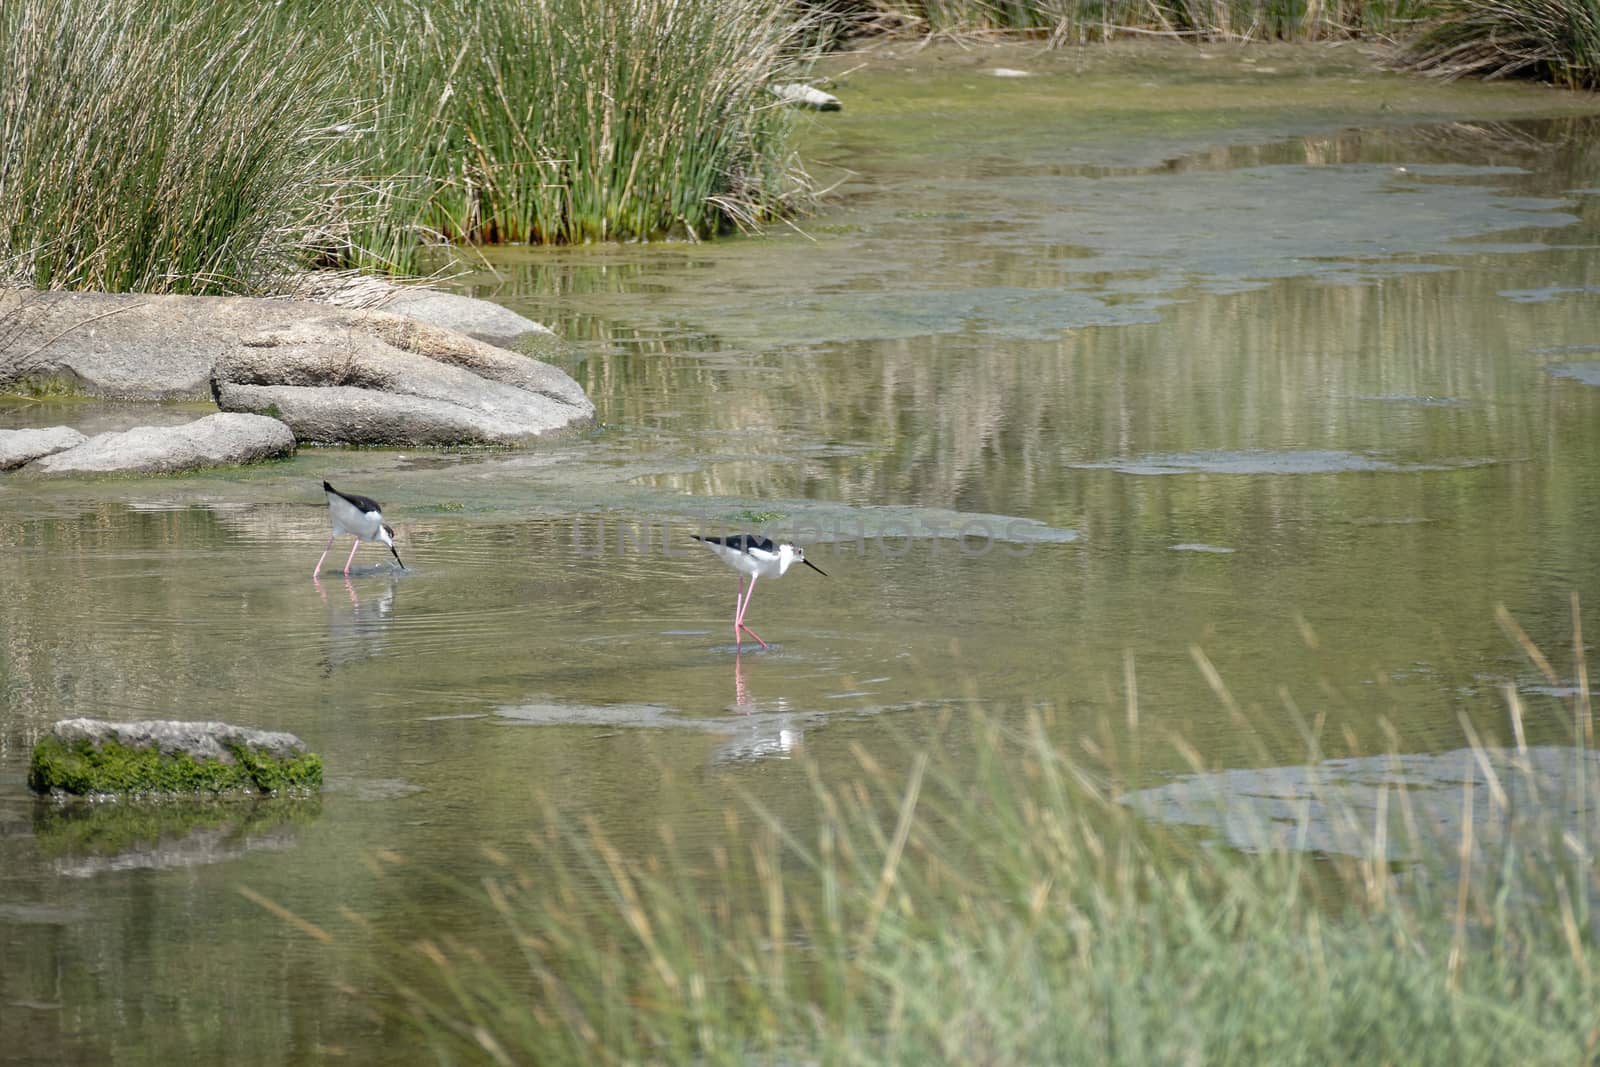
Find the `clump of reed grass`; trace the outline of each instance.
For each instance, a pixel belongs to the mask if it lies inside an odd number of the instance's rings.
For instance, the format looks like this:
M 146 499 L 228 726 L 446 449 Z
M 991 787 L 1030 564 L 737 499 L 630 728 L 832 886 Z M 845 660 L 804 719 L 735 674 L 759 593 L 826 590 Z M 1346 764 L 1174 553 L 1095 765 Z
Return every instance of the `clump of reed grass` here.
M 788 143 L 794 115 L 766 90 L 770 81 L 789 75 L 806 56 L 785 0 L 493 0 L 465 6 L 430 0 L 363 0 L 343 10 L 304 0 L 265 5 L 238 0 L 116 0 L 18 0 L 0 6 L 0 284 L 121 291 L 250 292 L 284 289 L 307 266 L 412 271 L 428 242 L 543 242 L 707 236 L 774 218 L 805 203 L 808 188 Z
M 1359 0 L 1073 0 L 805 0 L 847 24 L 870 28 L 889 27 L 933 34 L 1018 33 L 1046 36 L 1053 44 L 1078 43 L 1134 35 L 1158 35 L 1211 40 L 1300 40 L 1400 32 L 1427 0 L 1379 0 L 1376 4 Z
M 158 3 L 92 3 L 85 0 L 13 0 L 0 6 L 0 283 L 110 291 L 247 292 L 266 287 L 293 266 L 305 228 L 330 208 L 324 192 L 339 180 L 327 137 L 318 137 L 337 89 L 336 69 L 303 29 L 282 26 L 270 6 L 186 0 Z
M 787 142 L 793 118 L 765 88 L 794 69 L 799 53 L 796 22 L 776 0 L 556 0 L 538 4 L 501 0 L 460 7 L 423 0 L 372 0 L 379 19 L 353 37 L 363 79 L 373 95 L 377 171 L 403 179 L 387 222 L 366 245 L 400 251 L 416 227 L 445 239 L 485 243 L 550 242 L 712 235 L 734 225 L 770 219 L 786 210 L 803 187 Z M 390 27 L 423 25 L 431 31 L 411 37 Z
M 1600 5 L 1591 0 L 1438 0 L 1427 23 L 1412 37 L 1405 50 L 1406 64 L 1416 71 L 1443 77 L 1473 76 L 1491 79 L 1514 76 L 1535 77 L 1572 89 L 1600 88 Z
M 1485 773 L 1465 779 L 1454 840 L 1442 840 L 1412 808 L 1403 775 L 1372 810 L 1353 808 L 1332 775 L 1299 798 L 1305 815 L 1347 828 L 1364 846 L 1315 854 L 1288 846 L 1267 828 L 1241 848 L 1141 818 L 1126 800 L 1141 742 L 1133 664 L 1127 668 L 1127 724 L 1064 752 L 1040 713 L 987 708 L 940 720 L 937 740 L 897 766 L 857 746 L 849 773 L 807 765 L 815 827 L 804 832 L 756 803 L 728 813 L 709 847 L 663 838 L 653 855 L 625 855 L 594 822 L 578 823 L 547 806 L 525 863 L 486 847 L 492 875 L 463 887 L 504 934 L 500 949 L 437 936 L 392 945 L 386 1012 L 427 1039 L 442 1062 L 963 1063 L 1419 1063 L 1593 1062 L 1600 1048 L 1595 1016 L 1594 828 L 1586 815 L 1600 795 L 1586 769 L 1593 732 L 1581 634 L 1574 634 L 1579 691 L 1563 714 L 1580 772 L 1538 806 L 1517 803 L 1534 784 L 1521 701 L 1507 688 L 1514 749 L 1495 750 L 1464 720 L 1470 758 Z M 1216 669 L 1196 650 L 1196 662 L 1236 722 L 1247 725 Z M 1312 763 L 1322 756 L 1317 730 L 1288 703 L 1275 717 L 1298 722 Z M 1507 613 L 1500 620 L 1548 677 L 1556 672 Z M 1397 867 L 1388 843 L 1394 825 L 1410 836 L 1411 864 Z M 1203 761 L 1176 738 L 1201 778 Z M 1554 812 L 1577 811 L 1576 828 Z

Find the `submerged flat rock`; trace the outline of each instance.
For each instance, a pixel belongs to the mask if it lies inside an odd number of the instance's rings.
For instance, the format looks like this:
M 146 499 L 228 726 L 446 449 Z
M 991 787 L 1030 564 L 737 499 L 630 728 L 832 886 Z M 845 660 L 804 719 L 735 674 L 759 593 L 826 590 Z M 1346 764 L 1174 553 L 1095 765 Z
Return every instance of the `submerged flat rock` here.
M 84 443 L 87 439 L 83 433 L 66 426 L 44 428 L 7 430 L 0 430 L 0 470 L 11 470 L 39 458 L 63 451 Z
M 1225 450 L 1127 457 L 1073 464 L 1076 469 L 1104 469 L 1132 475 L 1229 474 L 1244 475 L 1289 475 L 1364 472 L 1418 472 L 1454 470 L 1487 462 L 1482 460 L 1463 460 L 1444 463 L 1411 463 L 1397 462 L 1348 451 L 1327 449 L 1323 450 Z
M 253 414 L 219 413 L 179 426 L 144 426 L 124 431 L 96 435 L 75 446 L 43 457 L 22 468 L 29 474 L 48 475 L 125 473 L 168 474 L 215 466 L 244 464 L 287 455 L 294 451 L 297 441 L 288 426 L 276 419 Z
M 120 722 L 77 718 L 58 721 L 34 747 L 29 772 L 29 788 L 42 794 L 107 795 L 270 793 L 286 789 L 317 790 L 322 782 L 322 761 L 293 734 L 252 729 L 214 721 L 199 722 L 159 720 Z
M 1600 385 L 1600 362 L 1590 362 L 1570 363 L 1548 367 L 1547 371 L 1552 377 L 1571 380 L 1590 386 Z
M 1495 748 L 1328 759 L 1315 764 L 1233 769 L 1179 776 L 1165 784 L 1128 793 L 1121 802 L 1149 819 L 1213 830 L 1230 846 L 1250 853 L 1288 849 L 1401 862 L 1457 853 L 1463 832 L 1479 846 L 1501 841 L 1528 821 L 1543 823 L 1542 840 L 1559 840 L 1552 827 L 1580 847 L 1592 849 L 1596 845 L 1594 823 L 1584 817 L 1594 800 L 1582 784 L 1600 777 L 1600 753 L 1561 746 L 1531 746 L 1524 751 Z

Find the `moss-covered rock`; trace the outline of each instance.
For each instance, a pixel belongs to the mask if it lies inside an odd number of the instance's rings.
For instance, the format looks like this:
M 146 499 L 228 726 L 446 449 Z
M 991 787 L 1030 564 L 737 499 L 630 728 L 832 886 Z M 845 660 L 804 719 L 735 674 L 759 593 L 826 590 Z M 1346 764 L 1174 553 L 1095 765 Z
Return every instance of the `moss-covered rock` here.
M 254 794 L 319 790 L 322 782 L 322 760 L 291 734 L 251 730 L 216 722 L 148 721 L 117 723 L 86 719 L 60 720 L 32 751 L 28 785 L 37 793 L 92 794 Z

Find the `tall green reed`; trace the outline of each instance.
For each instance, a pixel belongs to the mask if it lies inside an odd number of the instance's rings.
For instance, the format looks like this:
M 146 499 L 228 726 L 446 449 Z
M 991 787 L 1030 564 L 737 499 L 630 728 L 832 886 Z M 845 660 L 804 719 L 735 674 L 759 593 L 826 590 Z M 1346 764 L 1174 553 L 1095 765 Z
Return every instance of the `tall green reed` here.
M 313 265 L 410 271 L 429 242 L 545 242 L 711 235 L 776 217 L 804 203 L 808 187 L 788 144 L 793 116 L 766 90 L 769 81 L 791 74 L 806 54 L 784 0 L 494 0 L 467 6 L 427 0 L 365 0 L 340 8 L 304 0 L 265 5 L 236 0 L 17 1 L 0 6 L 0 283 L 60 288 L 194 292 L 249 292 L 284 288 L 293 272 Z
M 283 26 L 270 6 L 178 0 L 168 3 L 91 3 L 84 0 L 15 0 L 0 6 L 0 282 L 56 288 L 193 292 L 269 289 L 295 262 L 303 234 L 329 211 L 328 189 L 339 181 L 328 124 L 339 88 L 337 69 L 304 29 Z
M 804 198 L 805 185 L 788 143 L 793 117 L 765 89 L 770 81 L 790 75 L 802 57 L 796 22 L 776 0 L 558 0 L 537 4 L 498 0 L 461 8 L 418 0 L 369 0 L 374 17 L 351 36 L 358 77 L 372 94 L 376 172 L 397 178 L 391 210 L 366 245 L 396 254 L 419 232 L 470 242 L 550 242 L 711 235 L 735 225 L 771 219 Z M 426 25 L 428 33 L 407 34 L 402 28 Z

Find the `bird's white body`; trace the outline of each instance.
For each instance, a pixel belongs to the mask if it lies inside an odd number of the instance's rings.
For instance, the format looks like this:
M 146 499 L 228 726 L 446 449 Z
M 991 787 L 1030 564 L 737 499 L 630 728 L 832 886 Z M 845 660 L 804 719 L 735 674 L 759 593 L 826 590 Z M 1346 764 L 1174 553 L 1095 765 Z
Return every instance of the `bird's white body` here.
M 379 509 L 364 510 L 356 503 L 332 489 L 326 489 L 326 493 L 331 525 L 335 535 L 351 535 L 368 542 L 381 542 L 392 545 L 392 535 L 385 526 L 382 514 Z
M 381 543 L 388 547 L 403 571 L 404 567 L 395 546 L 393 528 L 384 522 L 380 505 L 369 497 L 339 492 L 324 480 L 323 485 L 328 507 L 332 533 L 322 555 L 314 569 L 313 578 L 317 575 L 334 540 L 342 534 L 356 538 L 343 572 L 348 578 L 350 565 L 362 541 Z
M 757 580 L 761 577 L 780 577 L 795 563 L 802 563 L 821 574 L 826 573 L 806 559 L 802 548 L 786 543 L 779 544 L 752 534 L 740 534 L 727 537 L 705 537 L 693 534 L 694 539 L 704 544 L 728 565 L 740 573 L 740 587 L 736 602 L 734 628 L 737 647 L 742 641 L 742 633 L 748 633 L 766 649 L 767 643 L 744 624 L 744 617 Z M 749 588 L 745 589 L 743 576 L 750 577 Z
M 731 567 L 745 575 L 755 577 L 781 577 L 792 564 L 803 559 L 803 551 L 790 544 L 779 544 L 775 546 L 770 540 L 760 541 L 748 540 L 741 542 L 739 538 L 728 538 L 736 544 L 701 539 L 716 555 Z

